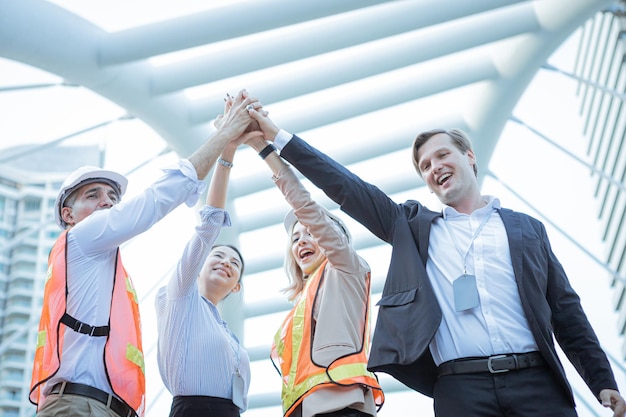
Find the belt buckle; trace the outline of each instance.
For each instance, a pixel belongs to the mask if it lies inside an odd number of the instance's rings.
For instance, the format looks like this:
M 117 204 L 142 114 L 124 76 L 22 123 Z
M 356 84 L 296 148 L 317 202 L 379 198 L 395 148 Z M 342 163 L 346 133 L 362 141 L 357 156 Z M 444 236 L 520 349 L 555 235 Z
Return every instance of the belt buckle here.
M 81 333 L 82 328 L 83 326 L 83 322 L 77 321 L 77 322 L 74 326 L 73 330 L 77 331 L 75 332 Z M 78 326 L 75 325 L 78 324 Z
M 507 355 L 495 355 L 497 356 L 492 356 L 488 358 L 488 364 L 487 362 L 489 372 L 493 374 L 509 372 L 509 369 L 505 369 L 497 370 L 493 368 L 492 361 L 495 359 L 507 358 Z

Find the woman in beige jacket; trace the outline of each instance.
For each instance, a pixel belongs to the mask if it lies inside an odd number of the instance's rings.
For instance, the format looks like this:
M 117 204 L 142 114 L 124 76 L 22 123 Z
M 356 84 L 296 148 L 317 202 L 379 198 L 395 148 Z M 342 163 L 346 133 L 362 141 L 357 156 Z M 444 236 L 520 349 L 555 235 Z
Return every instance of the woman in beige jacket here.
M 311 198 L 310 194 L 302 185 L 292 170 L 264 140 L 256 139 L 249 143 L 267 163 L 273 174 L 273 179 L 292 208 L 285 218 L 285 227 L 289 237 L 285 265 L 290 284 L 285 290 L 294 305 L 275 337 L 272 352 L 272 359 L 283 380 L 282 395 L 283 414 L 287 417 L 338 416 L 351 417 L 375 416 L 385 398 L 375 376 L 366 370 L 370 336 L 369 317 L 370 268 L 352 246 L 349 232 L 343 223 Z

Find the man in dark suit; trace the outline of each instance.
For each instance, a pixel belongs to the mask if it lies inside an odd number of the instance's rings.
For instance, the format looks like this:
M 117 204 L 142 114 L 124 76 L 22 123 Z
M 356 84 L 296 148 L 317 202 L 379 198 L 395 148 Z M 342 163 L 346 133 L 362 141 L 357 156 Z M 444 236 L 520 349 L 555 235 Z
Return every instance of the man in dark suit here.
M 445 206 L 442 212 L 433 212 L 414 200 L 398 205 L 375 186 L 365 182 L 332 159 L 307 144 L 303 140 L 280 129 L 264 114 L 252 110 L 251 114 L 259 123 L 267 140 L 274 141 L 282 156 L 338 204 L 348 214 L 381 239 L 392 245 L 392 257 L 381 300 L 368 366 L 369 370 L 386 372 L 409 387 L 434 399 L 435 415 L 439 417 L 468 416 L 485 417 L 516 416 L 531 417 L 576 416 L 574 397 L 554 345 L 556 340 L 599 401 L 614 411 L 614 416 L 623 417 L 626 411 L 624 400 L 619 393 L 610 365 L 563 269 L 553 253 L 543 225 L 533 217 L 500 207 L 498 198 L 481 195 L 478 184 L 476 159 L 469 140 L 461 130 L 434 130 L 418 135 L 413 146 L 413 162 L 419 175 Z

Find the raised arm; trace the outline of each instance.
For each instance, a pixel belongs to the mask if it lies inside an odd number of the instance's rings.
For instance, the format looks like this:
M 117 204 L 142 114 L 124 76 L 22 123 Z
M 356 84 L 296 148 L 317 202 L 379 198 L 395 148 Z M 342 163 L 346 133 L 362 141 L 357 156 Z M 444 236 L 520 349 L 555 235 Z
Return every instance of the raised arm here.
M 257 99 L 249 96 L 246 90 L 241 90 L 233 100 L 229 110 L 224 115 L 215 133 L 196 151 L 187 158 L 193 164 L 199 179 L 204 179 L 212 168 L 225 147 L 228 143 L 241 137 L 253 120 L 249 114 L 248 105 L 259 106 Z
M 196 232 L 187 244 L 177 267 L 168 285 L 168 294 L 170 298 L 174 298 L 190 294 L 196 291 L 196 278 L 206 258 L 217 238 L 223 226 L 230 225 L 230 221 L 227 214 L 224 210 L 226 201 L 227 191 L 234 155 L 239 144 L 255 135 L 260 135 L 260 132 L 245 132 L 247 124 L 238 136 L 225 143 L 211 178 L 206 200 L 206 206 L 200 210 L 201 224 L 196 227 Z M 238 99 L 228 96 L 225 101 L 224 114 L 219 116 L 214 124 L 218 131 L 227 131 L 224 126 L 228 121 L 238 117 L 244 118 L 239 115 L 232 116 L 236 113 L 241 113 L 242 109 L 237 107 Z M 242 108 L 247 113 L 248 109 Z M 238 100 L 243 104 L 245 101 Z M 199 152 L 196 156 L 200 156 Z
M 358 271 L 362 266 L 358 255 L 348 240 L 347 236 L 340 228 L 327 214 L 326 209 L 313 200 L 310 194 L 302 184 L 288 164 L 273 150 L 267 149 L 268 141 L 257 139 L 246 142 L 261 155 L 273 174 L 273 179 L 285 198 L 288 204 L 292 207 L 299 222 L 307 227 L 330 262 L 335 268 L 346 271 Z
M 227 142 L 221 153 L 214 171 L 207 194 L 206 204 L 213 207 L 224 209 L 226 202 L 227 191 L 231 168 L 232 169 L 236 148 L 245 140 L 251 137 L 251 135 L 247 128 L 237 137 Z M 241 109 L 236 107 L 236 99 L 229 95 L 225 99 L 224 110 L 224 114 L 217 117 L 215 122 L 215 126 L 219 131 L 229 119 L 232 113 L 237 113 L 242 111 L 249 112 L 246 108 Z M 257 135 L 262 135 L 258 131 Z
M 294 135 L 281 151 L 280 155 L 297 169 L 315 185 L 322 190 L 334 201 L 341 206 L 341 209 L 368 229 L 375 235 L 386 242 L 391 242 L 395 221 L 400 213 L 401 207 L 375 186 L 364 181 L 337 162 L 309 145 L 301 139 Z M 251 115 L 259 124 L 267 140 L 274 141 L 277 135 L 286 133 L 278 128 L 265 112 L 250 111 Z
M 277 176 L 282 169 L 288 165 L 274 152 L 271 152 L 263 158 L 266 163 L 274 176 Z M 253 148 L 256 152 L 260 154 L 266 147 L 271 145 L 271 142 L 266 141 L 263 136 L 255 137 L 245 143 Z

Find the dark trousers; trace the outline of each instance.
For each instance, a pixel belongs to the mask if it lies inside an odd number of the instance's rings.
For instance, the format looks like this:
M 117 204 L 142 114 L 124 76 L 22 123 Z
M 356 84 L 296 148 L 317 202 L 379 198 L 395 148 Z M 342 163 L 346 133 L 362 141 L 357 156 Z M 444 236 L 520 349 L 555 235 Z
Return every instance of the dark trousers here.
M 231 400 L 222 398 L 206 396 L 174 396 L 169 417 L 240 417 L 239 408 L 233 404 Z
M 566 392 L 554 377 L 551 371 L 546 367 L 534 367 L 525 369 L 496 374 L 484 373 L 448 375 L 438 378 L 434 388 L 434 406 L 435 416 L 442 417 L 576 417 L 577 413 Z
M 354 409 L 348 408 L 344 408 L 344 409 L 329 413 L 316 414 L 316 417 L 371 417 L 370 415 Z

